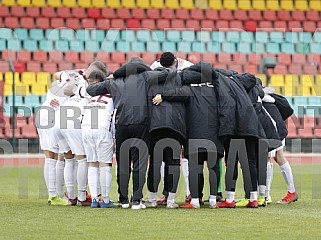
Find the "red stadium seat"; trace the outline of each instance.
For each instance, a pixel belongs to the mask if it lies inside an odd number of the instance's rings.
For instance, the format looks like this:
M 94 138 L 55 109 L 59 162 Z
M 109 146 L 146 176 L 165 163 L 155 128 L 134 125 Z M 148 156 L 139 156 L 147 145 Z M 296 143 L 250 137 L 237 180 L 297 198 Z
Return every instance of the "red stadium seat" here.
M 143 19 L 142 22 L 142 28 L 151 30 L 155 30 L 156 28 L 155 20 L 153 19 Z
M 131 18 L 131 14 L 129 9 L 121 8 L 120 8 L 116 10 L 116 13 L 119 18 L 124 19 L 129 19 Z
M 120 64 L 116 63 L 109 63 L 108 66 L 110 70 L 114 72 L 115 71 L 120 67 Z
M 317 28 L 321 28 L 321 21 L 318 21 L 317 24 Z
M 12 138 L 13 136 L 12 131 L 12 127 L 10 126 L 6 126 L 4 130 L 5 134 L 4 132 L 6 138 Z M 21 128 L 19 127 L 20 128 L 16 128 L 15 131 L 15 137 L 19 139 L 24 137 L 23 136 L 21 133 Z
M 105 63 L 109 63 L 110 61 L 110 54 L 106 52 L 98 52 L 96 56 L 96 59 Z
M 175 13 L 173 9 L 162 9 L 161 12 L 161 18 L 166 19 L 175 19 L 176 17 L 175 18 Z
M 58 63 L 58 71 L 60 71 L 74 69 L 74 67 L 72 63 L 66 62 L 62 62 Z
M 94 19 L 89 18 L 85 18 L 81 20 L 81 27 L 84 28 L 96 28 L 96 24 Z
M 201 59 L 201 55 L 197 53 L 192 53 L 188 54 L 188 56 L 187 60 L 195 64 L 196 63 L 198 63 Z
M 49 52 L 49 62 L 54 61 L 52 62 L 58 63 L 62 61 L 63 60 L 63 56 L 62 52 L 58 51 L 51 51 L 53 52 Z
M 213 66 L 216 68 L 227 69 L 227 65 L 226 64 L 222 64 L 218 62 L 218 63 Z
M 17 58 L 18 60 L 23 62 L 27 62 L 31 60 L 31 53 L 28 51 L 19 51 L 17 54 Z
M 26 70 L 26 63 L 20 62 L 15 62 L 14 65 L 15 71 L 19 73 L 25 72 Z
M 13 6 L 10 11 L 11 15 L 15 17 L 24 17 L 25 15 L 25 11 L 23 7 L 17 6 Z
M 183 59 L 187 59 L 187 54 L 179 52 L 178 52 L 174 55 L 177 57 Z M 160 55 L 159 53 L 158 58 L 156 55 L 155 60 L 157 59 L 160 59 Z
M 90 63 L 84 63 L 78 62 L 80 63 L 75 63 L 75 69 L 86 69 Z
M 16 61 L 17 60 L 17 56 L 16 51 L 15 51 L 5 50 L 7 51 L 3 51 L 2 54 L 2 60 L 8 61 L 10 58 L 12 61 Z
M 233 57 L 233 62 L 239 64 L 247 64 L 248 60 L 247 59 L 247 55 L 245 54 L 237 53 L 239 54 L 234 54 Z
M 216 55 L 211 53 L 205 53 L 201 55 L 201 56 L 203 62 L 211 63 L 212 65 L 216 63 Z
M 0 28 L 4 28 L 5 26 L 2 18 L 0 16 Z
M 144 19 L 146 18 L 145 11 L 144 9 L 138 8 L 134 8 L 136 9 L 132 9 L 132 17 L 138 19 Z
M 307 11 L 306 14 L 306 19 L 312 21 L 319 21 L 320 19 L 320 17 L 319 12 L 315 11 Z
M 145 63 L 150 65 L 151 64 L 155 61 L 156 57 L 154 53 L 146 52 L 142 54 L 142 59 L 143 59 Z
M 256 74 L 258 73 L 257 70 L 257 65 L 250 64 L 246 64 L 245 66 L 244 64 L 244 72 L 247 72 L 252 74 Z
M 160 10 L 158 9 L 147 9 L 146 11 L 146 15 L 148 19 L 159 19 L 160 17 Z
M 302 65 L 296 64 L 290 64 L 289 67 L 289 73 L 292 74 L 299 75 L 303 74 L 302 67 Z
M 62 7 L 60 7 L 56 9 L 57 13 L 57 16 L 63 18 L 68 18 L 72 17 L 71 13 L 70 8 Z
M 181 19 L 173 19 L 171 22 L 171 28 L 177 29 L 180 30 L 184 30 L 185 28 L 185 21 Z
M 113 52 L 111 55 L 111 60 L 113 63 L 124 64 L 126 62 L 126 58 L 125 53 L 117 52 Z
M 66 27 L 69 28 L 76 30 L 78 30 L 80 28 L 80 24 L 79 19 L 75 18 L 67 18 L 66 21 Z
M 86 17 L 86 13 L 84 8 L 73 8 L 71 9 L 72 13 L 71 15 L 74 17 L 79 18 L 84 18 Z
M 51 7 L 42 7 L 41 10 L 41 15 L 45 17 L 51 17 L 49 18 L 56 17 L 55 9 Z
M 41 69 L 41 63 L 35 62 L 28 62 L 27 65 L 27 71 L 30 72 L 39 72 L 43 71 Z
M 0 6 L 0 17 L 8 17 L 10 15 L 9 10 L 10 9 L 6 6 Z
M 81 52 L 80 55 L 80 62 L 89 63 L 93 62 L 95 60 L 94 53 L 92 52 Z
M 23 138 L 31 139 L 38 138 L 37 130 L 36 129 L 34 125 L 33 124 L 29 124 L 28 127 L 24 128 L 22 128 L 22 132 L 21 134 Z
M 104 19 L 105 18 L 111 19 L 116 18 L 115 12 L 114 9 L 108 8 L 103 8 L 102 11 L 101 15 Z
M 182 19 L 185 20 L 190 19 L 190 15 L 188 10 L 184 9 L 177 9 L 176 12 L 176 16 L 178 19 Z
M 90 8 L 87 10 L 87 14 L 88 18 L 91 18 L 96 19 L 101 18 L 101 13 L 100 9 L 94 8 Z M 103 15 L 103 17 L 108 17 L 109 19 L 109 16 Z M 109 9 L 109 13 L 113 12 L 114 11 L 110 11 Z M 107 11 L 105 10 L 106 12 L 104 13 L 107 13 Z
M 110 20 L 108 19 L 97 19 L 96 25 L 97 29 L 103 30 L 107 30 L 110 29 Z
M 242 65 L 234 64 L 230 64 L 227 66 L 229 70 L 233 70 L 239 73 L 243 73 L 243 69 Z
M 213 31 L 214 27 L 215 29 L 214 22 L 213 20 L 202 20 L 201 23 L 201 28 L 204 29 L 210 29 L 210 31 Z
M 303 11 L 293 11 L 292 14 L 292 19 L 295 20 L 300 21 L 304 21 L 306 20 L 305 15 Z
M 20 19 L 20 27 L 23 28 L 30 29 L 35 28 L 34 18 L 28 17 L 24 17 Z
M 159 19 L 159 21 L 158 19 L 156 23 L 157 25 L 157 29 L 163 30 L 169 28 L 170 28 L 170 21 L 167 19 Z
M 49 18 L 39 17 L 37 19 L 36 17 L 36 22 L 35 24 L 36 28 L 43 29 L 49 29 L 50 27 L 50 25 Z
M 201 28 L 200 23 L 200 21 L 196 20 L 187 20 L 186 23 L 186 28 L 191 29 L 193 29 L 195 31 L 200 31 L 200 26 Z
M 219 11 L 219 18 L 222 20 L 230 20 L 234 19 L 233 15 L 231 10 L 223 10 Z
M 228 31 L 229 25 L 229 21 L 223 20 L 218 20 L 220 21 L 216 21 L 216 29 L 219 30 L 224 31 Z
M 248 59 L 249 63 L 253 63 L 253 64 L 257 65 L 261 64 L 262 60 L 262 55 L 260 54 L 253 53 L 248 55 Z
M 242 31 L 244 30 L 243 26 L 243 22 L 239 20 L 234 20 L 230 21 L 230 28 L 234 30 L 232 31 Z
M 281 65 L 276 65 L 276 67 L 274 69 L 274 73 L 276 74 L 280 74 L 284 75 L 288 73 L 287 68 L 287 67 L 288 66 L 284 65 L 279 64 Z
M 36 7 L 27 7 L 26 10 L 26 15 L 32 17 L 39 17 L 40 15 L 40 8 Z
M 307 57 L 307 63 L 313 64 L 313 63 L 317 65 L 319 65 L 321 63 L 320 56 L 319 54 L 308 54 Z
M 218 11 L 216 10 L 209 9 L 205 10 L 205 15 L 206 19 L 214 20 L 218 20 L 219 19 L 218 15 Z
M 304 54 L 294 54 L 293 53 L 292 58 L 293 63 L 302 64 L 304 64 L 306 61 L 306 55 Z
M 218 57 L 217 59 L 219 64 L 230 64 L 232 61 L 232 55 L 225 53 L 220 53 L 219 55 L 218 53 Z
M 307 64 L 303 65 L 303 73 L 306 74 L 316 75 L 319 74 L 318 67 L 315 65 L 314 65 Z
M 14 29 L 19 27 L 19 25 L 18 18 L 14 17 L 6 17 L 4 23 L 5 27 L 8 28 Z
M 278 10 L 277 15 L 278 20 L 284 21 L 288 21 L 292 20 L 290 13 L 290 11 L 279 11 Z
M 241 10 L 235 10 L 233 16 L 234 14 L 234 19 L 240 20 L 243 21 L 248 20 L 249 16 L 248 17 L 247 11 Z
M 263 11 L 263 18 L 266 20 L 273 21 L 277 20 L 276 12 L 274 11 Z
M 249 11 L 249 19 L 251 20 L 260 21 L 262 20 L 262 16 L 261 11 L 254 10 L 250 10 L 252 11 Z
M 35 51 L 33 54 L 33 61 L 41 62 L 43 63 L 48 61 L 48 57 L 46 52 L 42 51 Z
M 71 63 L 75 63 L 79 62 L 79 54 L 76 52 L 66 52 L 65 55 L 65 61 Z
M 278 63 L 280 64 L 287 65 L 291 64 L 292 60 L 291 59 L 291 55 L 287 54 L 279 54 L 277 60 Z
M 204 19 L 204 11 L 201 9 L 192 9 L 191 12 L 191 18 L 194 19 L 200 20 Z
M 64 21 L 64 19 L 60 18 L 51 18 L 51 28 L 55 29 L 56 28 L 64 27 L 65 26 Z
M 140 53 L 134 52 L 130 52 L 126 54 L 126 62 L 127 62 L 133 58 L 134 57 L 139 57 L 140 58 L 141 57 Z
M 125 28 L 125 24 L 123 19 L 112 19 L 111 22 L 111 28 L 116 28 L 123 29 Z
M 309 127 L 305 127 L 302 129 L 297 129 L 298 133 L 298 137 L 301 138 L 313 138 L 313 131 L 312 127 L 308 126 Z
M 140 21 L 137 19 L 128 19 L 126 23 L 126 27 L 130 29 L 135 29 L 140 28 Z
M 258 28 L 263 29 L 265 33 L 266 32 L 271 32 L 275 30 L 273 29 L 272 28 L 272 22 L 270 21 L 260 21 L 259 24 Z
M 0 68 L 2 72 L 9 72 L 10 70 L 9 71 L 9 66 L 7 61 L 0 61 Z
M 314 33 L 317 27 L 316 24 L 316 22 L 312 21 L 304 21 L 303 24 L 303 31 L 306 32 L 310 32 Z
M 254 32 L 256 32 L 257 24 L 255 21 L 245 21 L 244 28 L 245 31 Z
M 281 32 L 279 31 L 284 32 L 286 31 L 288 27 L 287 26 L 287 22 L 285 21 L 275 21 L 274 24 L 274 31 Z
M 302 26 L 301 27 L 301 22 L 299 21 L 289 21 L 288 24 L 288 29 L 291 31 L 302 31 L 300 30 Z

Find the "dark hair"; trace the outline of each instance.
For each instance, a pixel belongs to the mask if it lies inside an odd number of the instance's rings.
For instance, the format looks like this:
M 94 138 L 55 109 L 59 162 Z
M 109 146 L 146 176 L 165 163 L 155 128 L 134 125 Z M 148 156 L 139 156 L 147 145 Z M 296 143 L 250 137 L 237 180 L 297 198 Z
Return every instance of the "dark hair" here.
M 133 57 L 127 62 L 132 63 L 140 63 L 144 64 L 144 62 L 142 58 L 138 57 Z
M 173 65 L 175 58 L 174 54 L 170 52 L 164 52 L 161 56 L 160 60 L 160 64 L 164 67 L 169 67 Z
M 105 81 L 106 76 L 105 76 L 103 72 L 99 70 L 94 70 L 96 71 L 91 72 L 88 78 L 88 79 L 93 80 L 99 80 L 99 82 L 101 82 Z
M 105 64 L 103 62 L 99 61 L 95 61 L 93 62 L 89 65 L 94 66 L 105 75 L 106 78 L 109 74 L 107 72 L 107 68 Z

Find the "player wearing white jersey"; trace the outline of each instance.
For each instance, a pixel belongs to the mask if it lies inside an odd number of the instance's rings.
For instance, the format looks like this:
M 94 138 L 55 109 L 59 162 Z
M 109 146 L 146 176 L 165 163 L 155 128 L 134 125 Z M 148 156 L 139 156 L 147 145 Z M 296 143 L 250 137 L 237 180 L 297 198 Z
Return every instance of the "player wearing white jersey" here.
M 112 170 L 113 148 L 113 140 L 114 124 L 112 120 L 113 119 L 114 105 L 111 95 L 107 94 L 103 94 L 91 98 L 89 104 L 84 107 L 84 115 L 82 123 L 82 136 L 88 163 L 89 163 L 88 174 L 88 183 L 92 199 L 91 208 L 111 208 L 116 206 L 109 200 L 109 194 L 112 181 Z M 93 84 L 104 81 L 105 77 L 100 71 L 93 71 L 88 78 L 88 83 Z M 98 194 L 98 185 L 100 185 L 102 201 L 99 205 Z
M 176 57 L 176 67 L 178 71 L 182 71 L 185 68 L 189 67 L 193 65 L 194 64 L 186 60 Z M 159 67 L 163 67 L 160 63 L 160 61 L 158 60 L 156 61 L 154 61 L 150 67 L 153 70 Z

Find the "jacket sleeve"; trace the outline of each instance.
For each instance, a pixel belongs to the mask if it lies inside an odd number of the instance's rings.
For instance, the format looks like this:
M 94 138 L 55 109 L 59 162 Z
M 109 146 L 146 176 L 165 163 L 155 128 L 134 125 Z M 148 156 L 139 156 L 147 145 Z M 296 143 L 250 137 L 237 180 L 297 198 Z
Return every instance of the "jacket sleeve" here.
M 213 82 L 213 80 L 218 78 L 218 74 L 213 69 L 211 65 L 207 63 L 206 63 L 201 62 L 195 65 L 194 65 L 189 68 L 183 70 L 181 74 L 182 82 L 184 84 L 197 84 L 209 82 Z
M 147 71 L 143 73 L 142 72 L 144 79 L 148 84 L 153 85 L 165 82 L 166 80 L 175 77 L 173 76 L 177 74 L 177 72 L 176 70 L 168 69 L 161 69 L 163 70 Z
M 111 92 L 111 81 L 113 80 L 104 80 L 106 81 L 94 84 L 89 85 L 86 90 L 89 95 L 91 96 L 95 96 L 103 94 L 110 94 Z
M 190 97 L 192 93 L 191 92 L 190 87 L 186 86 L 181 86 L 183 87 L 180 87 L 172 89 L 165 91 L 161 94 L 164 101 L 173 102 L 183 102 L 187 101 L 189 97 Z

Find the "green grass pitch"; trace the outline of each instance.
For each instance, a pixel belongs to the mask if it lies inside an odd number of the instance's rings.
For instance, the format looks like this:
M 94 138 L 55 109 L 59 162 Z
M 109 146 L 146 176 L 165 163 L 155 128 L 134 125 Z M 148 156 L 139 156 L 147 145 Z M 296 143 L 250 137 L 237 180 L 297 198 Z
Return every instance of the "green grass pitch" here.
M 287 205 L 279 205 L 274 203 L 286 193 L 286 187 L 278 166 L 275 166 L 274 177 L 271 194 L 274 201 L 270 206 L 253 209 L 209 209 L 205 206 L 199 210 L 187 210 L 179 209 L 169 210 L 162 207 L 137 211 L 129 209 L 95 209 L 80 207 L 60 207 L 48 206 L 41 167 L 0 168 L 0 184 L 1 188 L 0 201 L 0 214 L 1 218 L 0 233 L 0 239 L 177 239 L 310 239 L 321 239 L 321 165 L 295 165 L 293 169 L 296 185 L 300 198 L 298 202 Z M 183 204 L 185 194 L 182 177 L 181 178 L 177 202 Z M 111 199 L 117 200 L 116 184 L 114 180 L 112 188 Z M 242 197 L 242 184 L 240 179 L 238 184 L 237 197 Z M 204 192 L 205 196 L 209 195 L 207 187 Z

